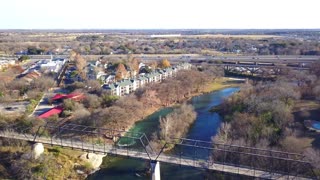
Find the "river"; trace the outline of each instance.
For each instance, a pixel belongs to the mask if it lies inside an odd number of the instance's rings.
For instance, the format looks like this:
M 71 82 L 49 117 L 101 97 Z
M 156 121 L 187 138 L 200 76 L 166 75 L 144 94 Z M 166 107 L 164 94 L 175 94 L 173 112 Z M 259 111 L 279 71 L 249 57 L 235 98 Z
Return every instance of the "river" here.
M 222 103 L 223 99 L 240 90 L 237 88 L 225 88 L 225 89 L 217 91 L 194 97 L 190 101 L 197 113 L 197 118 L 187 133 L 186 138 L 195 139 L 206 141 L 211 141 L 211 137 L 216 134 L 221 122 L 221 117 L 216 113 L 208 112 L 212 106 L 216 106 Z M 137 179 L 151 179 L 146 173 L 145 174 L 148 162 L 128 158 L 112 157 L 106 156 L 100 170 L 88 177 L 89 180 L 112 179 L 116 180 Z M 189 167 L 181 167 L 178 165 L 174 165 L 161 163 L 161 179 L 204 179 L 206 175 L 205 171 Z M 173 111 L 172 108 L 164 108 L 154 113 L 142 121 L 136 123 L 134 127 L 129 131 L 138 132 L 144 132 L 149 138 L 155 132 L 159 124 L 159 117 L 164 116 Z

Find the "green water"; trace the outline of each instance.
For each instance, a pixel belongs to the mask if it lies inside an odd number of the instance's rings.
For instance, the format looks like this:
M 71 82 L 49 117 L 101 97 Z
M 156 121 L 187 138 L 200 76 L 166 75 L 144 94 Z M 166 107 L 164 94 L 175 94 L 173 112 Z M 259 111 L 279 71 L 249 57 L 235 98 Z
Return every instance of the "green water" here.
M 222 90 L 198 96 L 192 98 L 190 102 L 194 107 L 197 114 L 197 118 L 187 134 L 186 138 L 203 140 L 206 141 L 210 141 L 212 136 L 216 134 L 221 122 L 221 117 L 216 113 L 209 112 L 209 109 L 213 106 L 221 104 L 223 99 L 240 90 L 237 88 L 227 88 Z M 150 179 L 150 176 L 145 172 L 149 162 L 140 160 L 108 156 L 105 158 L 100 170 L 87 178 L 91 180 L 109 179 L 113 180 Z M 174 165 L 163 163 L 160 164 L 161 170 L 161 179 L 185 179 L 190 180 L 207 179 L 207 173 L 203 170 L 190 167 L 181 167 L 178 165 Z M 173 111 L 172 108 L 164 108 L 159 111 L 154 113 L 142 121 L 139 122 L 129 131 L 134 132 L 144 132 L 149 137 L 157 130 L 159 123 L 159 117 L 164 116 Z M 182 148 L 182 150 L 187 157 L 189 153 L 193 153 L 193 149 Z M 198 152 L 199 157 L 202 156 L 206 156 L 208 152 Z M 129 143 L 124 141 L 123 143 Z

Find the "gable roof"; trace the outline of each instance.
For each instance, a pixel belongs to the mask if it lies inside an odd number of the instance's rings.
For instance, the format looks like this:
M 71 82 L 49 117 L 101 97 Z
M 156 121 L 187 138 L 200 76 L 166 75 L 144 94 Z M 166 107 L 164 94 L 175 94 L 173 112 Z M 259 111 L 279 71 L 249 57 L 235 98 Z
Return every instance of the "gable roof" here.
M 81 100 L 85 98 L 84 94 L 80 93 L 71 93 L 69 94 L 57 94 L 53 97 L 50 99 L 53 101 L 63 99 L 72 99 L 76 101 L 77 101 Z
M 59 106 L 55 107 L 45 112 L 38 116 L 39 118 L 43 118 L 44 119 L 56 114 L 60 114 L 63 110 L 63 108 Z

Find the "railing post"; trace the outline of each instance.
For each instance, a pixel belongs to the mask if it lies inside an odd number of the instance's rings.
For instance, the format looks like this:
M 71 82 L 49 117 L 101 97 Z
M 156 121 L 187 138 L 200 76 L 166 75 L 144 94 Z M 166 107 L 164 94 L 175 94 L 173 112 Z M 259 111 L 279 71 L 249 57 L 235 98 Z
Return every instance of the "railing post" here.
M 289 155 L 287 153 L 287 161 L 286 159 L 287 163 L 285 164 L 287 164 L 288 178 L 289 180 L 290 176 L 290 163 L 288 159 L 289 159 Z
M 224 170 L 226 158 L 226 152 L 225 147 L 226 149 L 225 144 L 223 144 L 223 155 L 224 153 L 223 158 L 223 170 Z
M 117 151 L 116 142 L 115 143 L 114 147 L 115 149 L 115 154 L 118 155 Z
M 83 144 L 83 140 L 81 141 L 82 143 L 82 150 L 84 150 Z
M 250 153 L 251 151 L 251 163 L 253 163 L 253 174 L 255 178 L 255 164 L 253 160 L 252 159 L 254 156 L 252 151 L 253 151 L 252 147 Z
M 62 141 L 62 137 L 60 136 L 61 147 L 62 145 L 63 147 Z
M 179 146 L 179 148 L 180 152 L 179 150 L 180 158 L 180 168 L 182 166 L 181 161 L 182 151 L 181 150 L 181 146 Z
M 207 165 L 209 169 L 210 166 L 210 158 L 211 160 L 210 154 L 210 150 L 208 150 L 208 161 L 207 159 L 208 165 Z
M 239 153 L 238 162 L 238 175 L 240 171 L 239 169 L 240 167 L 240 162 L 241 156 L 240 158 L 241 154 L 240 151 L 240 147 L 238 147 L 238 155 Z
M 52 135 L 50 136 L 51 142 L 51 146 L 53 146 L 53 144 Z
M 128 146 L 126 146 L 127 154 L 127 159 L 129 157 L 128 152 Z
M 194 146 L 193 150 L 194 148 L 193 157 L 193 165 L 195 166 L 196 152 L 196 148 Z
M 62 147 L 62 139 L 60 134 L 61 128 L 60 130 L 60 125 L 58 128 L 58 134 L 60 137 L 60 144 Z
M 270 162 L 271 166 L 270 171 L 271 175 L 273 175 L 273 159 L 271 151 L 269 151 L 269 153 L 271 160 L 271 164 Z
M 71 137 L 71 147 L 73 150 L 73 142 Z
M 92 136 L 92 147 L 93 147 L 92 151 L 94 152 L 94 138 Z

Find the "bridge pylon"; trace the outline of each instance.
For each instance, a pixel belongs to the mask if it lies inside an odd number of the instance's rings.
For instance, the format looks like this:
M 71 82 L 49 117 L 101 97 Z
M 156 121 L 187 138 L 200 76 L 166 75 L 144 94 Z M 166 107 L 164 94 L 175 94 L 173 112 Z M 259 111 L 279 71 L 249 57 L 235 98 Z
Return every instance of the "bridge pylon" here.
M 155 160 L 151 160 L 150 162 L 151 170 L 151 179 L 154 180 L 159 180 L 161 179 L 160 174 L 160 162 Z

